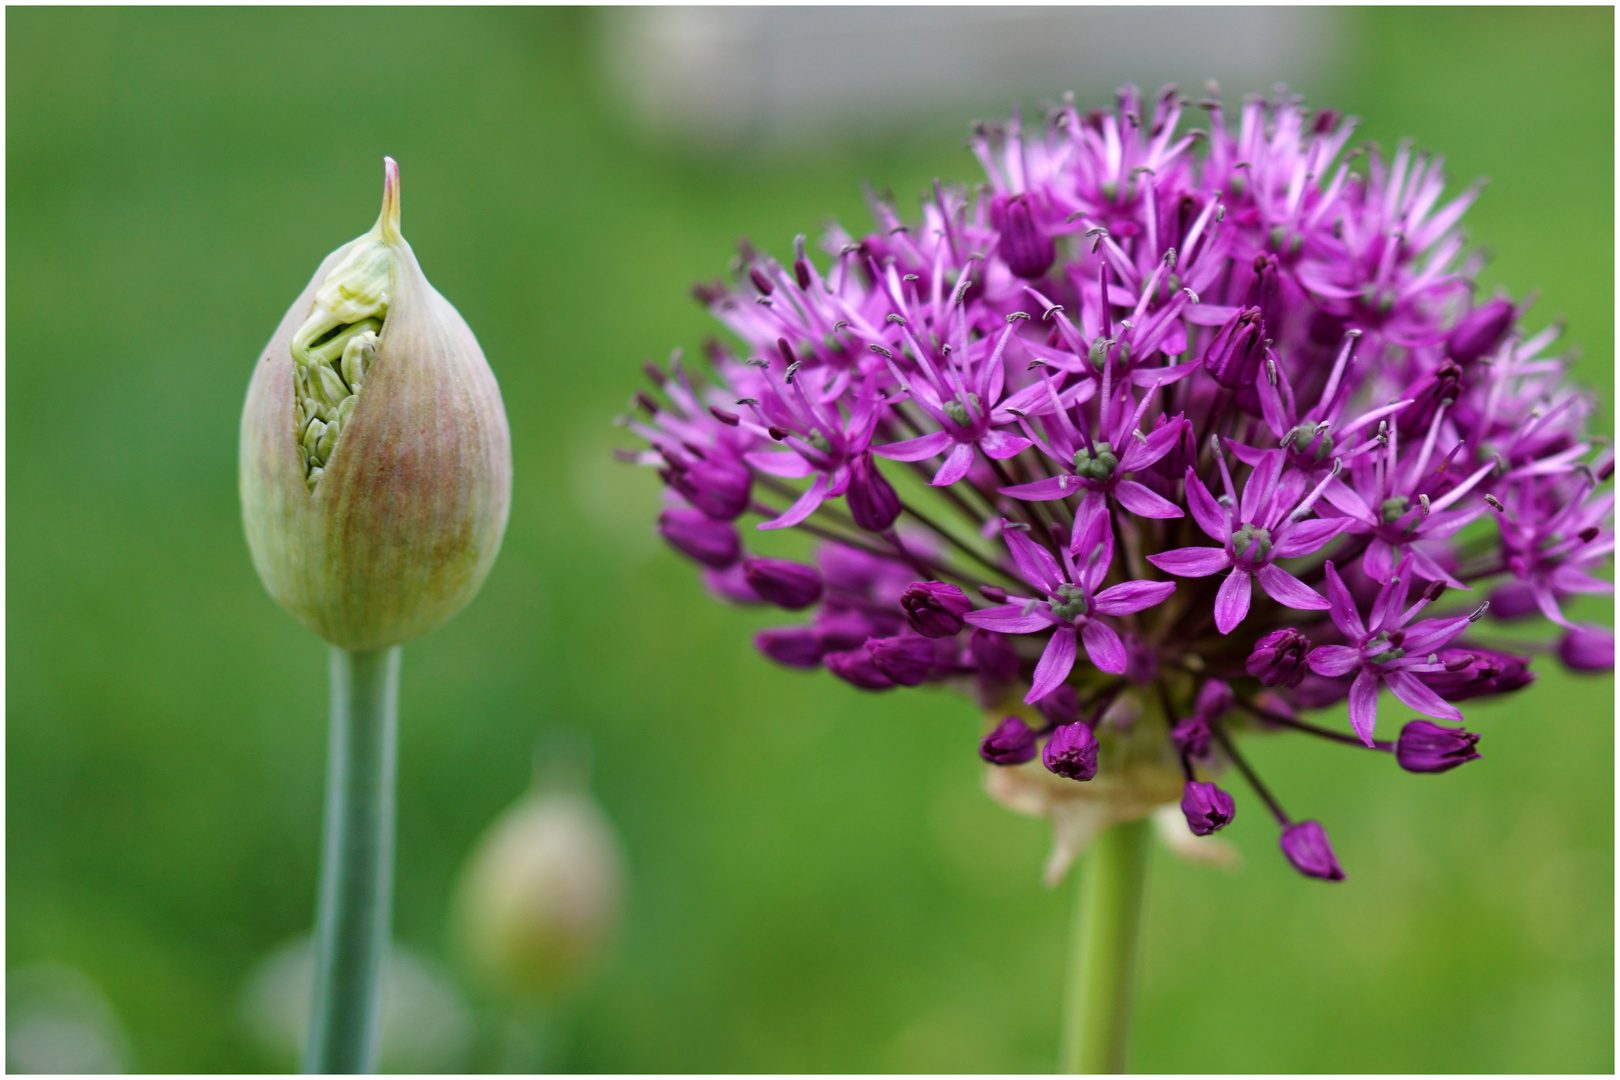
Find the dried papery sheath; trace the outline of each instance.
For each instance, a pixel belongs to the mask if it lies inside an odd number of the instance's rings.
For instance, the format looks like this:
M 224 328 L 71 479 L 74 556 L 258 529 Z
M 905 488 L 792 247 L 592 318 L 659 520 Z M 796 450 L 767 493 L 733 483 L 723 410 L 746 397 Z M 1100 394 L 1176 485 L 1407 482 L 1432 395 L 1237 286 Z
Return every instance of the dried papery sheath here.
M 428 283 L 399 228 L 399 171 L 388 159 L 382 212 L 372 230 L 329 255 L 282 321 L 254 370 L 241 423 L 240 480 L 245 530 L 258 574 L 273 597 L 315 632 L 347 650 L 376 649 L 418 636 L 450 617 L 475 595 L 498 551 L 509 512 L 511 476 L 509 433 L 498 387 L 473 334 L 454 308 Z

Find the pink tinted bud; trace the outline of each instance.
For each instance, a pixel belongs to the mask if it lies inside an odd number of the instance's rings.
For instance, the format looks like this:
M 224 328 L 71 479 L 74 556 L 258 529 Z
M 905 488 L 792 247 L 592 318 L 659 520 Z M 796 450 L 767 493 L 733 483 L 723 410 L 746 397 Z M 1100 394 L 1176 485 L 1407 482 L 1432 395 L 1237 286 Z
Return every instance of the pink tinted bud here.
M 980 754 L 985 761 L 998 765 L 1017 765 L 1031 760 L 1036 755 L 1036 735 L 1020 718 L 1008 716 L 987 736 L 981 741 Z

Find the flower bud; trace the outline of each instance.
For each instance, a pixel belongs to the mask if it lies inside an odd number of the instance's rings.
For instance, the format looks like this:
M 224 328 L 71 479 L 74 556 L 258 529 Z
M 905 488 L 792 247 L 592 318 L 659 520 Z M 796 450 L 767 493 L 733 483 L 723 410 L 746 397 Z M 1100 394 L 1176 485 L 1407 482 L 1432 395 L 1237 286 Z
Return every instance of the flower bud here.
M 717 450 L 708 456 L 672 472 L 669 478 L 671 486 L 696 508 L 710 517 L 722 521 L 731 521 L 742 515 L 750 506 L 752 474 L 744 464 L 729 459 Z
M 705 588 L 718 598 L 733 603 L 744 605 L 756 605 L 762 603 L 762 599 L 745 577 L 743 565 L 739 563 L 724 569 L 705 569 L 700 576 Z
M 810 627 L 796 626 L 767 629 L 759 632 L 754 639 L 755 647 L 766 656 L 786 666 L 807 669 L 818 668 L 827 649 L 820 634 Z
M 997 682 L 1007 682 L 1016 678 L 1020 672 L 1021 664 L 1016 651 L 1006 637 L 996 632 L 975 628 L 969 635 L 969 652 L 982 677 Z
M 1601 672 L 1614 670 L 1615 640 L 1612 632 L 1602 627 L 1587 625 L 1581 625 L 1566 631 L 1560 639 L 1557 650 L 1560 660 L 1571 670 L 1583 672 Z
M 1297 687 L 1308 672 L 1305 657 L 1312 647 L 1311 641 L 1297 630 L 1287 628 L 1271 632 L 1260 638 L 1245 665 L 1247 672 L 1268 687 Z
M 329 255 L 273 334 L 252 375 L 241 422 L 239 476 L 245 532 L 257 572 L 272 597 L 313 631 L 351 651 L 377 649 L 424 634 L 460 610 L 479 589 L 498 552 L 509 512 L 511 483 L 510 439 L 498 386 L 472 333 L 455 309 L 429 284 L 399 229 L 398 167 L 387 158 L 383 209 L 373 230 Z
M 906 635 L 886 638 L 874 638 L 865 644 L 876 668 L 897 685 L 916 686 L 926 682 L 935 667 L 936 650 L 934 640 L 926 637 Z
M 954 636 L 962 630 L 965 624 L 961 617 L 972 610 L 972 603 L 957 586 L 936 582 L 918 583 L 909 586 L 899 601 L 912 628 L 927 638 L 942 638 Z
M 1192 834 L 1202 836 L 1211 834 L 1230 822 L 1235 814 L 1235 804 L 1230 794 L 1221 790 L 1213 783 L 1189 781 L 1185 785 L 1181 808 Z
M 1080 717 L 1080 704 L 1078 692 L 1071 684 L 1063 682 L 1035 703 L 1035 708 L 1054 728 L 1075 723 Z
M 823 666 L 833 674 L 859 688 L 876 691 L 893 688 L 896 683 L 875 666 L 871 652 L 863 645 L 852 650 L 826 653 L 822 659 Z
M 1050 772 L 1078 781 L 1087 781 L 1095 777 L 1098 769 L 1098 743 L 1090 727 L 1083 723 L 1073 723 L 1058 727 L 1042 751 L 1042 762 Z
M 868 531 L 881 533 L 892 527 L 900 514 L 901 506 L 898 494 L 875 465 L 872 454 L 868 451 L 858 456 L 851 464 L 849 487 L 846 492 L 846 502 L 852 518 L 859 527 Z
M 1489 616 L 1496 621 L 1511 621 L 1527 617 L 1540 611 L 1534 588 L 1526 581 L 1510 580 L 1495 588 L 1489 596 Z
M 1446 354 L 1460 365 L 1467 366 L 1496 349 L 1513 324 L 1517 313 L 1511 301 L 1498 297 L 1470 311 L 1460 319 L 1446 339 Z
M 871 613 L 849 610 L 838 610 L 825 603 L 817 612 L 813 625 L 825 646 L 826 651 L 846 651 L 862 647 L 870 637 L 886 636 L 898 628 L 898 619 L 893 626 L 879 626 L 874 624 Z
M 1055 244 L 1035 220 L 1027 196 L 1017 195 L 1005 200 L 1001 207 L 999 253 L 1014 275 L 1031 280 L 1041 277 L 1051 266 L 1056 258 Z
M 1126 665 L 1125 676 L 1133 685 L 1144 686 L 1151 684 L 1158 674 L 1158 658 L 1153 649 L 1134 634 L 1128 633 L 1122 637 L 1126 653 Z
M 987 762 L 1002 766 L 1021 764 L 1030 760 L 1036 755 L 1036 735 L 1024 721 L 1014 716 L 1007 716 L 980 743 L 980 755 Z
M 1277 321 L 1279 301 L 1279 274 L 1277 257 L 1269 254 L 1259 254 L 1253 261 L 1252 268 L 1254 273 L 1244 305 L 1257 308 L 1265 322 L 1270 323 Z
M 1435 657 L 1446 670 L 1426 673 L 1418 676 L 1426 685 L 1445 700 L 1454 702 L 1506 693 L 1519 689 L 1534 681 L 1536 675 L 1528 669 L 1529 659 L 1498 651 L 1472 646 L 1464 648 L 1442 649 Z
M 816 602 L 822 596 L 823 584 L 820 573 L 814 568 L 791 561 L 762 558 L 747 558 L 742 565 L 744 577 L 747 583 L 761 599 L 788 610 L 800 610 Z
M 1345 876 L 1337 861 L 1324 829 L 1316 821 L 1304 821 L 1287 826 L 1281 834 L 1279 844 L 1285 856 L 1295 869 L 1304 875 L 1330 881 L 1342 881 Z
M 1473 749 L 1481 737 L 1462 728 L 1450 728 L 1427 721 L 1418 720 L 1407 723 L 1401 730 L 1396 747 L 1397 762 L 1404 770 L 1420 773 L 1431 773 L 1447 771 L 1464 763 L 1482 757 Z
M 1204 368 L 1221 386 L 1231 389 L 1253 386 L 1264 358 L 1264 325 L 1259 308 L 1249 307 L 1241 310 L 1224 324 L 1214 337 L 1203 359 Z
M 1209 754 L 1212 736 L 1207 719 L 1202 715 L 1194 715 L 1178 722 L 1171 730 L 1171 738 L 1178 751 L 1182 756 L 1192 759 L 1203 759 Z
M 1201 687 L 1195 703 L 1195 713 L 1212 722 L 1221 719 L 1233 706 L 1236 697 L 1227 683 L 1219 679 L 1207 679 Z
M 741 558 L 742 548 L 735 527 L 725 521 L 718 521 L 696 509 L 676 507 L 664 511 L 659 518 L 658 531 L 670 545 L 701 564 L 718 569 L 723 569 L 734 564 Z

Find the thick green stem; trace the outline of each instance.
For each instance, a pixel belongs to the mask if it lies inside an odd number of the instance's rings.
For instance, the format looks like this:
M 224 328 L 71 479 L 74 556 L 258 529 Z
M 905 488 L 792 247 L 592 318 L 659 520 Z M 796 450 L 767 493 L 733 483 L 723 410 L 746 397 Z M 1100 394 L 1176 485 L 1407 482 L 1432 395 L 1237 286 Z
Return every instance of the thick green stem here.
M 1112 826 L 1098 837 L 1088 857 L 1079 897 L 1064 1014 L 1061 1071 L 1069 1073 L 1124 1073 L 1150 827 L 1147 818 Z
M 315 943 L 315 980 L 309 1035 L 302 1068 L 305 1073 L 367 1073 L 375 1071 L 383 973 L 389 949 L 394 835 L 398 686 L 400 646 L 372 652 L 351 652 L 334 647 L 331 654 L 330 741 L 321 876 Z

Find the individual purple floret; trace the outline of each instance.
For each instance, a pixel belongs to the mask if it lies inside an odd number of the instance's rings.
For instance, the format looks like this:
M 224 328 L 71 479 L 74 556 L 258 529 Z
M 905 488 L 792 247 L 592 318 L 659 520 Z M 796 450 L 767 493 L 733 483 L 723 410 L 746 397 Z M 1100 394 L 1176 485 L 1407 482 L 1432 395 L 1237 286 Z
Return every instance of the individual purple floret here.
M 1559 326 L 1527 324 L 1528 301 L 1479 296 L 1460 220 L 1481 189 L 1450 192 L 1438 158 L 1402 142 L 1391 154 L 1352 142 L 1356 121 L 1285 96 L 1246 100 L 1234 116 L 1216 96 L 1194 104 L 1170 87 L 1149 100 L 1127 86 L 1109 108 L 1086 110 L 1067 97 L 1041 119 L 978 125 L 969 144 L 983 174 L 964 186 L 936 184 L 913 219 L 872 195 L 873 230 L 861 236 L 832 225 L 816 247 L 801 235 L 781 261 L 741 244 L 731 280 L 693 289 L 728 335 L 705 346 L 706 378 L 676 355 L 622 420 L 644 446 L 620 456 L 655 469 L 669 490 L 657 532 L 698 566 L 705 589 L 726 602 L 804 611 L 800 624 L 759 631 L 757 649 L 785 667 L 824 670 L 863 691 L 944 684 L 970 694 L 997 726 L 981 745 L 1010 806 L 1040 805 L 1072 831 L 1074 799 L 1101 800 L 1103 817 L 1126 818 L 1181 795 L 1194 831 L 1230 818 L 1235 804 L 1213 781 L 1227 768 L 1239 771 L 1282 829 L 1282 851 L 1302 874 L 1343 878 L 1321 826 L 1289 817 L 1241 752 L 1242 737 L 1284 730 L 1386 754 L 1411 771 L 1443 771 L 1477 755 L 1462 707 L 1530 684 L 1532 656 L 1551 652 L 1572 671 L 1612 671 L 1613 631 L 1571 622 L 1580 595 L 1612 592 L 1614 451 L 1589 429 L 1598 403 L 1566 381 Z M 1556 648 L 1500 635 L 1536 618 L 1564 628 Z M 1383 690 L 1402 724 L 1399 740 L 1375 737 Z M 1351 730 L 1310 714 L 1345 705 Z M 815 538 L 807 560 L 784 531 Z

